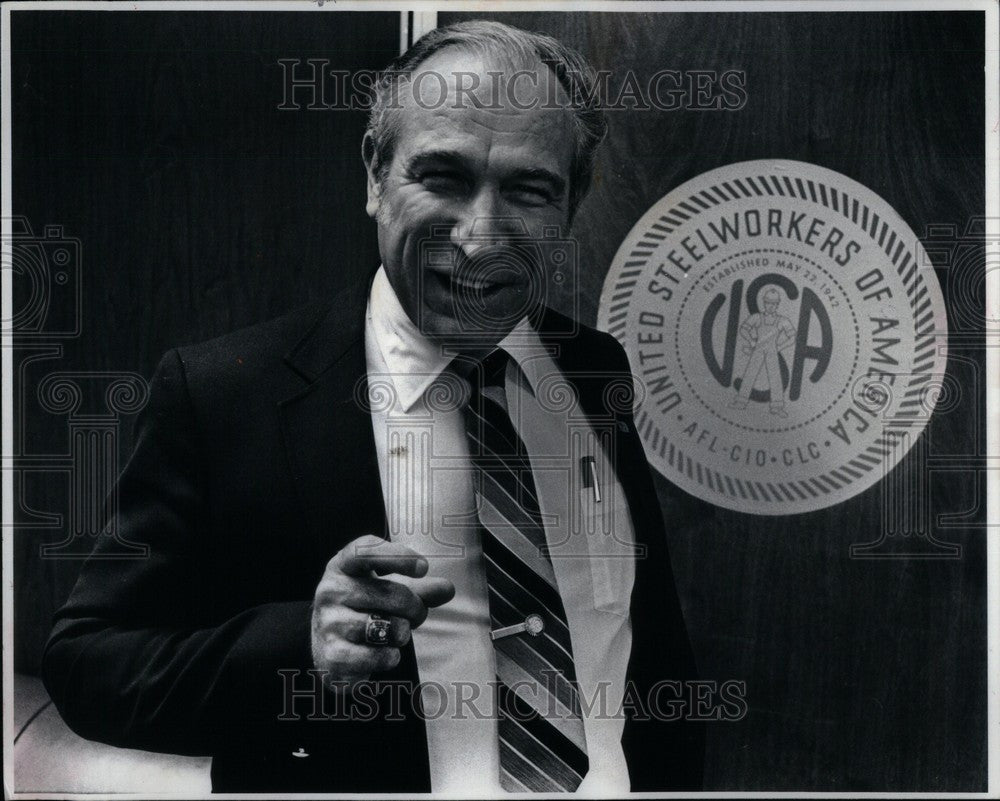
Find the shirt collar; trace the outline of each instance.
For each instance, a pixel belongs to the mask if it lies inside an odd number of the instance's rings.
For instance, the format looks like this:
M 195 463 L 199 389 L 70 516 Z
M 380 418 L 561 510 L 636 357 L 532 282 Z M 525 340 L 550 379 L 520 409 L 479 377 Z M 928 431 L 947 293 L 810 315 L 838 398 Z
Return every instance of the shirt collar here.
M 437 344 L 426 338 L 409 317 L 399 300 L 385 272 L 384 265 L 380 267 L 374 278 L 369 295 L 368 316 L 375 341 L 395 390 L 401 408 L 405 414 L 411 409 L 452 360 Z M 537 332 L 525 316 L 497 346 L 508 352 L 511 358 L 521 369 L 532 392 L 536 391 L 537 384 L 556 369 L 550 350 L 544 346 Z
M 557 371 L 551 349 L 546 348 L 537 332 L 525 316 L 498 345 L 508 353 L 527 381 L 527 387 L 535 395 L 539 384 Z
M 406 313 L 388 279 L 383 265 L 374 277 L 369 297 L 368 312 L 375 340 L 396 392 L 399 403 L 404 412 L 408 412 L 449 363 L 451 359 L 434 343 L 424 336 Z

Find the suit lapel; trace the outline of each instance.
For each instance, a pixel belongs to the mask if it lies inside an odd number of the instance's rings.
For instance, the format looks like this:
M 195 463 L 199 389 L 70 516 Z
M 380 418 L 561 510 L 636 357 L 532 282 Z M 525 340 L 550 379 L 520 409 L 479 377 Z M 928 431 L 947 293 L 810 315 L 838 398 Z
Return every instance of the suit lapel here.
M 365 349 L 365 314 L 372 277 L 341 293 L 284 360 L 290 369 L 302 376 L 305 388 L 278 404 L 286 453 L 305 519 L 319 550 L 327 560 L 349 542 L 367 533 L 388 538 L 380 474 L 368 399 L 367 364 Z M 395 769 L 399 783 L 427 793 L 431 789 L 425 726 L 419 715 L 407 715 L 393 722 L 382 720 L 374 721 L 387 752 L 396 755 Z M 402 682 L 401 709 L 420 709 L 420 696 L 412 694 L 419 685 L 419 675 L 412 641 L 403 648 L 399 666 L 377 677 L 390 685 Z M 388 697 L 389 689 L 376 696 L 379 706 L 396 708 Z
M 341 293 L 286 357 L 286 364 L 306 382 L 301 390 L 278 404 L 286 453 L 303 513 L 316 541 L 333 548 L 330 556 L 350 540 L 370 532 L 384 537 L 386 529 L 380 477 L 370 413 L 365 403 L 367 388 L 364 325 L 368 282 L 361 282 Z
M 554 360 L 565 378 L 575 389 L 582 412 L 594 430 L 614 426 L 615 453 L 607 455 L 628 503 L 640 556 L 644 553 L 650 512 L 647 494 L 640 491 L 648 480 L 645 454 L 634 446 L 637 440 L 630 436 L 628 420 L 631 416 L 631 399 L 626 387 L 631 387 L 632 377 L 630 372 L 614 374 L 594 369 L 594 364 L 601 364 L 602 360 L 576 340 L 550 338 L 546 332 L 553 330 L 565 330 L 566 323 L 552 324 L 546 318 L 556 313 L 548 310 L 538 324 L 538 330 L 544 344 L 553 348 Z M 622 392 L 614 391 L 620 385 Z
M 613 419 L 616 430 L 616 447 L 612 463 L 630 509 L 636 541 L 642 552 L 637 553 L 635 579 L 631 600 L 632 649 L 626 676 L 626 688 L 633 687 L 630 699 L 641 711 L 651 689 L 659 680 L 686 681 L 696 677 L 696 668 L 673 577 L 659 502 L 640 438 L 636 430 L 624 394 L 620 404 L 609 389 L 608 381 L 633 380 L 627 367 L 620 375 L 596 372 L 591 365 L 609 363 L 575 339 L 560 346 L 557 364 L 577 390 L 581 408 L 589 420 L 602 426 Z M 651 714 L 636 714 L 634 710 L 627 714 L 622 739 L 632 791 L 690 788 L 700 789 L 700 766 L 704 757 L 704 724 L 684 720 L 668 721 Z M 663 753 L 674 753 L 672 760 L 664 762 Z

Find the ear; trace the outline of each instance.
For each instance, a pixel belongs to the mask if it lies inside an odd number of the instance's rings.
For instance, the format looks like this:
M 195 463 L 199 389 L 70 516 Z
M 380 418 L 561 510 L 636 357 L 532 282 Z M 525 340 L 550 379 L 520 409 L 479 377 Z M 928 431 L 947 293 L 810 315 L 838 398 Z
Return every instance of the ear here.
M 364 136 L 362 144 L 362 155 L 367 175 L 367 192 L 366 213 L 375 220 L 380 204 L 380 186 L 377 174 L 378 168 L 375 144 L 371 132 L 367 131 Z

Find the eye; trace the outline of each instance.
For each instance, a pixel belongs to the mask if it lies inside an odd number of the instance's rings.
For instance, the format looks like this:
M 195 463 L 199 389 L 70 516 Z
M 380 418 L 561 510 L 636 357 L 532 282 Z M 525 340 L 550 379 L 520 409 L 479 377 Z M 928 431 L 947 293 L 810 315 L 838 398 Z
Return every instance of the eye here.
M 508 196 L 515 202 L 526 205 L 543 205 L 552 201 L 553 197 L 552 193 L 546 189 L 540 186 L 528 184 L 522 184 L 512 187 L 508 192 Z
M 433 170 L 421 174 L 420 179 L 423 186 L 431 192 L 446 194 L 455 194 L 465 190 L 466 184 L 464 177 L 458 172 L 447 170 Z

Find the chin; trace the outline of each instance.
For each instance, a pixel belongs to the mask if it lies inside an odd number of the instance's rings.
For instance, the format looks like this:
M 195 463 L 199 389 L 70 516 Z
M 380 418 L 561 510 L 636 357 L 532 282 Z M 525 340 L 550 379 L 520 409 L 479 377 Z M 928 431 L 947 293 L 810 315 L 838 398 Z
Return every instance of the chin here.
M 514 325 L 488 324 L 489 320 L 473 321 L 459 319 L 450 314 L 442 314 L 427 310 L 423 319 L 422 332 L 427 338 L 435 340 L 443 340 L 458 344 L 465 340 L 470 343 L 499 342 L 509 331 Z

